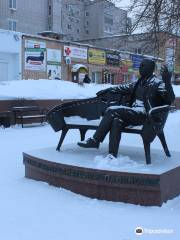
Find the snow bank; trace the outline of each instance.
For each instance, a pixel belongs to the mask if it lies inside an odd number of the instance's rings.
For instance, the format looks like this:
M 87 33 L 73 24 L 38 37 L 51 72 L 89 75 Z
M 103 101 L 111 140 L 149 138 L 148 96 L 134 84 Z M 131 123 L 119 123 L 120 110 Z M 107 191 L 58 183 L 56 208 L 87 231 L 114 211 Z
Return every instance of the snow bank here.
M 110 87 L 110 85 L 106 84 L 86 84 L 83 86 L 78 85 L 78 84 L 62 80 L 45 80 L 41 79 L 43 80 L 25 80 L 17 81 L 1 82 L 0 85 L 0 98 L 3 99 L 10 99 L 14 98 L 15 99 L 19 98 L 34 99 L 62 99 L 60 100 L 67 99 L 80 99 L 92 97 L 95 97 L 97 92 L 108 87 Z
M 180 97 L 180 85 L 173 85 L 173 89 L 176 97 Z
M 80 99 L 92 97 L 95 97 L 97 92 L 103 89 L 107 88 L 111 86 L 110 84 L 86 84 L 83 86 L 78 85 L 78 84 L 62 80 L 46 80 L 40 79 L 42 80 L 24 80 L 18 81 L 0 82 L 0 99 L 15 99 L 19 98 L 34 99 L 61 99 L 59 100 L 68 99 Z M 180 86 L 173 86 L 173 87 L 176 97 L 180 97 Z

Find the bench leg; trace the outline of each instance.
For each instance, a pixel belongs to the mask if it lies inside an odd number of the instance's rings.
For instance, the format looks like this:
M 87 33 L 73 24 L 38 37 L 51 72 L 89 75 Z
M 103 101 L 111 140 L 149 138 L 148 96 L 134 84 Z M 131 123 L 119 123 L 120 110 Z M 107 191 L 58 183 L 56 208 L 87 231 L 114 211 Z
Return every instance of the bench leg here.
M 148 142 L 143 139 L 144 148 L 146 160 L 146 164 L 149 165 L 147 164 L 151 164 L 151 160 L 150 149 L 150 142 Z
M 159 134 L 158 135 L 158 136 L 160 140 L 163 147 L 164 151 L 166 155 L 166 156 L 171 157 L 171 154 L 170 153 L 165 139 L 164 132 L 163 132 Z
M 21 118 L 21 125 L 23 129 L 23 118 Z
M 86 132 L 87 132 L 87 129 L 79 129 L 81 138 L 81 141 L 84 141 Z
M 63 129 L 61 135 L 58 145 L 56 149 L 58 151 L 60 151 L 60 148 L 66 135 L 68 131 L 68 129 Z

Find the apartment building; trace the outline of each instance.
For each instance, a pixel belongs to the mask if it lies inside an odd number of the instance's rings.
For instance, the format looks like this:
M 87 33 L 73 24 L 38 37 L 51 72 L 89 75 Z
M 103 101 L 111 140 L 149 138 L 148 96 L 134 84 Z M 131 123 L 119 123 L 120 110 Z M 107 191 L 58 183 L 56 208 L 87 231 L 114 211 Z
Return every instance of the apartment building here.
M 45 31 L 51 31 L 63 34 L 64 40 L 75 41 L 84 39 L 95 38 L 114 35 L 114 34 L 127 33 L 129 29 L 129 19 L 126 11 L 118 8 L 113 4 L 107 0 L 95 0 L 93 1 L 87 0 L 33 0 L 29 1 L 21 0 L 0 0 L 0 29 L 11 30 L 31 34 L 36 34 Z
M 114 35 L 116 34 L 125 33 L 129 32 L 130 23 L 129 19 L 127 15 L 127 11 L 121 9 L 117 7 L 112 3 L 108 1 L 102 1 L 96 0 L 94 1 L 89 1 L 89 2 L 85 4 L 85 8 L 84 29 L 84 34 L 83 39 L 94 38 L 95 38 Z
M 24 32 L 32 34 L 36 34 L 41 31 L 43 30 L 47 30 L 48 24 L 47 13 L 48 15 L 48 0 L 37 0 L 39 1 L 33 0 L 29 1 L 21 0 L 0 0 L 0 28 L 3 29 L 16 31 L 20 32 Z

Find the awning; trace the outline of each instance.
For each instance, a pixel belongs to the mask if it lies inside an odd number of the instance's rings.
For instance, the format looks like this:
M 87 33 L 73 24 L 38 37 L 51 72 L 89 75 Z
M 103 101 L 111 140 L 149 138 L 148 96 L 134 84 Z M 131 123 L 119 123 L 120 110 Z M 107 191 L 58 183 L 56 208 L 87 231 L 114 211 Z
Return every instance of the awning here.
M 88 69 L 85 65 L 81 64 L 77 64 L 73 65 L 73 66 L 71 70 L 71 72 L 75 72 L 79 71 L 80 68 L 82 68 L 86 70 L 87 72 L 88 70 Z

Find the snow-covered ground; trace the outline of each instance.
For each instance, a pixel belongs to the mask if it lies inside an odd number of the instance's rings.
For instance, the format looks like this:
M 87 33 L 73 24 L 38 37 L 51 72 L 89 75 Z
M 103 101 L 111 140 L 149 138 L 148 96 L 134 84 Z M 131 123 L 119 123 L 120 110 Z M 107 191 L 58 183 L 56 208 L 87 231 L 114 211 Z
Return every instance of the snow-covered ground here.
M 18 98 L 37 99 L 80 99 L 85 98 L 92 97 L 96 96 L 96 92 L 109 87 L 111 85 L 105 84 L 84 84 L 84 86 L 81 86 L 75 83 L 70 82 L 61 80 L 23 80 L 19 81 L 0 82 L 0 99 L 14 99 Z M 180 86 L 173 86 L 176 97 L 180 97 Z
M 24 167 L 22 161 L 22 152 L 38 148 L 55 147 L 58 141 L 59 135 L 52 130 L 48 124 L 44 126 L 22 128 L 18 126 L 12 127 L 8 129 L 0 129 L 0 141 L 1 151 L 0 158 L 1 162 L 0 183 L 1 194 L 0 195 L 0 239 L 5 240 L 98 240 L 132 240 L 141 239 L 160 240 L 164 239 L 173 240 L 180 240 L 180 197 L 171 200 L 159 207 L 145 207 L 122 203 L 116 203 L 87 198 L 62 189 L 54 187 L 42 182 L 37 182 L 24 178 Z M 180 110 L 170 114 L 165 129 L 165 133 L 168 145 L 171 151 L 180 151 Z M 142 147 L 141 137 L 131 134 L 124 134 L 120 145 Z M 146 233 L 141 236 L 136 236 L 134 231 L 137 226 L 143 227 L 145 231 L 158 230 L 167 230 L 169 233 L 154 234 Z M 64 144 L 75 144 L 79 139 L 79 132 L 75 130 L 71 130 L 66 137 Z M 152 148 L 162 149 L 158 139 L 152 144 Z M 88 135 L 92 136 L 92 131 L 88 131 Z

